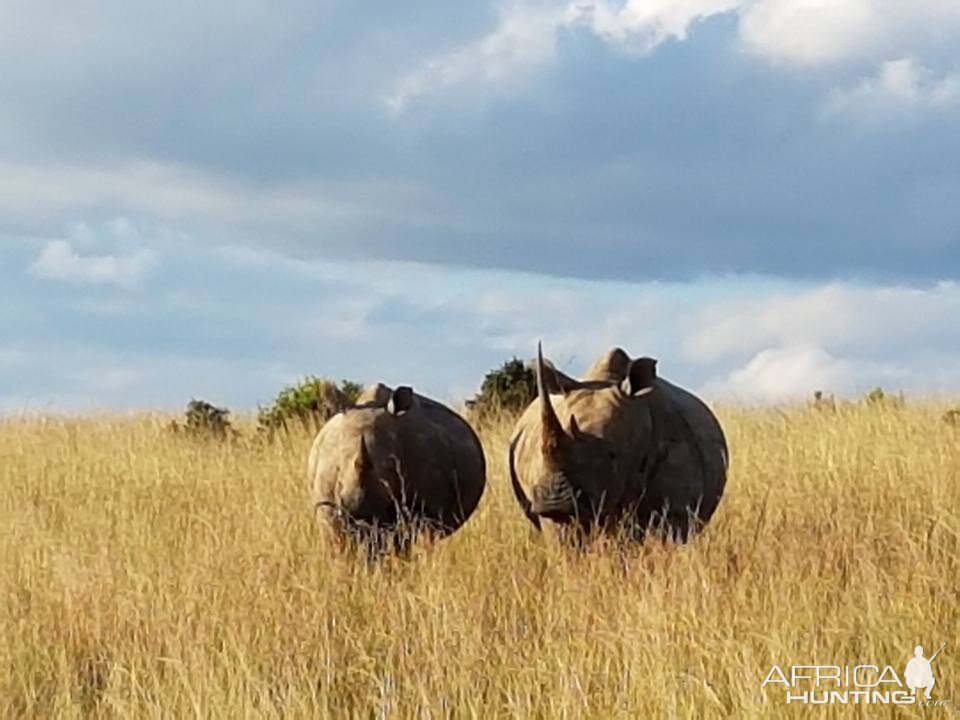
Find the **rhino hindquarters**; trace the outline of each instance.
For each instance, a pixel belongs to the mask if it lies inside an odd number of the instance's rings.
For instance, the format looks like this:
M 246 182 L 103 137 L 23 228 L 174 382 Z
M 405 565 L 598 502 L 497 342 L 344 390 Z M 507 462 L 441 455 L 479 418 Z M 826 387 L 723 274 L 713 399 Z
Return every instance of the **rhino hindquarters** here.
M 632 513 L 633 523 L 642 537 L 652 536 L 665 540 L 686 542 L 704 528 L 718 502 L 711 483 L 707 483 L 707 472 L 700 462 L 698 453 L 686 443 L 672 443 L 667 451 L 654 466 L 646 484 L 645 492 Z

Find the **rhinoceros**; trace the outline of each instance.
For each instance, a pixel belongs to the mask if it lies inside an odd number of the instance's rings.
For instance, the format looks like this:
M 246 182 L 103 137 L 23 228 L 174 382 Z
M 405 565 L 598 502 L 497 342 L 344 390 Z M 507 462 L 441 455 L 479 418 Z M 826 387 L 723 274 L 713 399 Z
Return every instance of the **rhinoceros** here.
M 619 347 L 606 352 L 579 381 L 568 377 L 543 360 L 542 349 L 538 348 L 536 375 L 538 396 L 519 418 L 509 448 L 508 462 L 513 490 L 524 513 L 537 528 L 568 536 L 573 529 L 575 535 L 625 533 L 628 538 L 642 540 L 652 529 L 660 536 L 686 541 L 694 531 L 705 525 L 717 508 L 725 486 L 729 454 L 724 434 L 714 414 L 693 394 L 656 376 L 657 361 L 648 357 L 632 359 Z
M 482 448 L 474 431 L 459 415 L 438 402 L 417 394 L 407 385 L 392 389 L 379 383 L 365 390 L 352 406 L 339 392 L 335 400 L 342 410 L 326 423 L 314 440 L 307 465 L 314 511 L 320 523 L 338 539 L 354 538 L 381 550 L 409 547 L 409 541 L 422 531 L 434 536 L 446 536 L 461 526 L 475 510 L 485 487 L 485 461 Z

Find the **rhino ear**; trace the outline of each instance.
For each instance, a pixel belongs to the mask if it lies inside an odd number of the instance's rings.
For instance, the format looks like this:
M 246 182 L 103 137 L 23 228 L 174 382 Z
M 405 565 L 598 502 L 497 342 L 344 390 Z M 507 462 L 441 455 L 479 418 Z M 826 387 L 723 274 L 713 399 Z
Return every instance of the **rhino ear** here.
M 642 357 L 632 361 L 626 376 L 620 386 L 625 395 L 636 397 L 648 394 L 653 390 L 655 385 L 657 360 L 649 357 Z
M 411 409 L 415 403 L 415 396 L 411 387 L 407 386 L 399 386 L 393 392 L 387 404 L 387 411 L 391 414 L 398 417 L 403 415 Z
M 381 407 L 385 407 L 389 400 L 392 390 L 382 383 L 378 382 L 376 384 L 370 385 L 363 390 L 356 400 L 356 405 L 369 405 Z

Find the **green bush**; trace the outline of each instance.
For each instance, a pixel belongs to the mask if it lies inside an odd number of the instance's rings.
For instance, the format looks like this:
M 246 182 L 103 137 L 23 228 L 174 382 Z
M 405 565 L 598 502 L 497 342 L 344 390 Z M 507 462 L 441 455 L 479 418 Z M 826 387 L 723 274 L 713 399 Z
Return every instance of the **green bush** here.
M 344 394 L 347 400 L 352 404 L 356 402 L 363 390 L 363 385 L 360 383 L 345 379 L 341 381 L 339 387 L 340 391 Z
M 353 404 L 362 391 L 362 385 L 345 379 L 338 386 L 330 380 L 309 376 L 298 383 L 282 389 L 270 406 L 260 408 L 258 415 L 258 425 L 261 431 L 272 434 L 281 429 L 287 431 L 291 429 L 291 425 L 316 432 L 333 416 L 342 409 L 343 401 Z
M 535 372 L 515 356 L 498 368 L 487 373 L 484 379 L 479 392 L 473 400 L 467 402 L 468 407 L 479 419 L 501 412 L 515 414 L 520 412 L 537 396 Z
M 224 440 L 236 437 L 237 433 L 232 427 L 228 417 L 231 413 L 228 409 L 215 406 L 207 401 L 192 399 L 187 406 L 184 423 L 180 424 L 175 421 L 171 423 L 170 428 L 173 432 L 181 433 L 195 438 Z

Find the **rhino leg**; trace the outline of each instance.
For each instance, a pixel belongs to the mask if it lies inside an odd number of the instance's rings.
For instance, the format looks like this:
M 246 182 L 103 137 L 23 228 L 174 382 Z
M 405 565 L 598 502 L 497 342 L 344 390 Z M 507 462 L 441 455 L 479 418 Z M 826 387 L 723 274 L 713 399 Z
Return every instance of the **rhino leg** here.
M 693 524 L 690 512 L 685 509 L 678 512 L 669 512 L 666 514 L 660 535 L 664 542 L 686 543 L 692 535 L 693 531 Z
M 685 543 L 691 541 L 698 531 L 702 529 L 704 524 L 699 518 L 695 510 L 687 507 L 673 509 L 666 505 L 662 509 L 644 514 L 645 519 L 642 523 L 642 537 L 651 536 L 664 542 Z
M 397 529 L 396 523 L 385 523 L 354 518 L 335 503 L 322 501 L 315 504 L 315 514 L 325 544 L 336 552 L 348 554 L 359 553 L 365 555 L 368 561 L 372 562 L 387 554 L 409 549 L 410 539 Z

